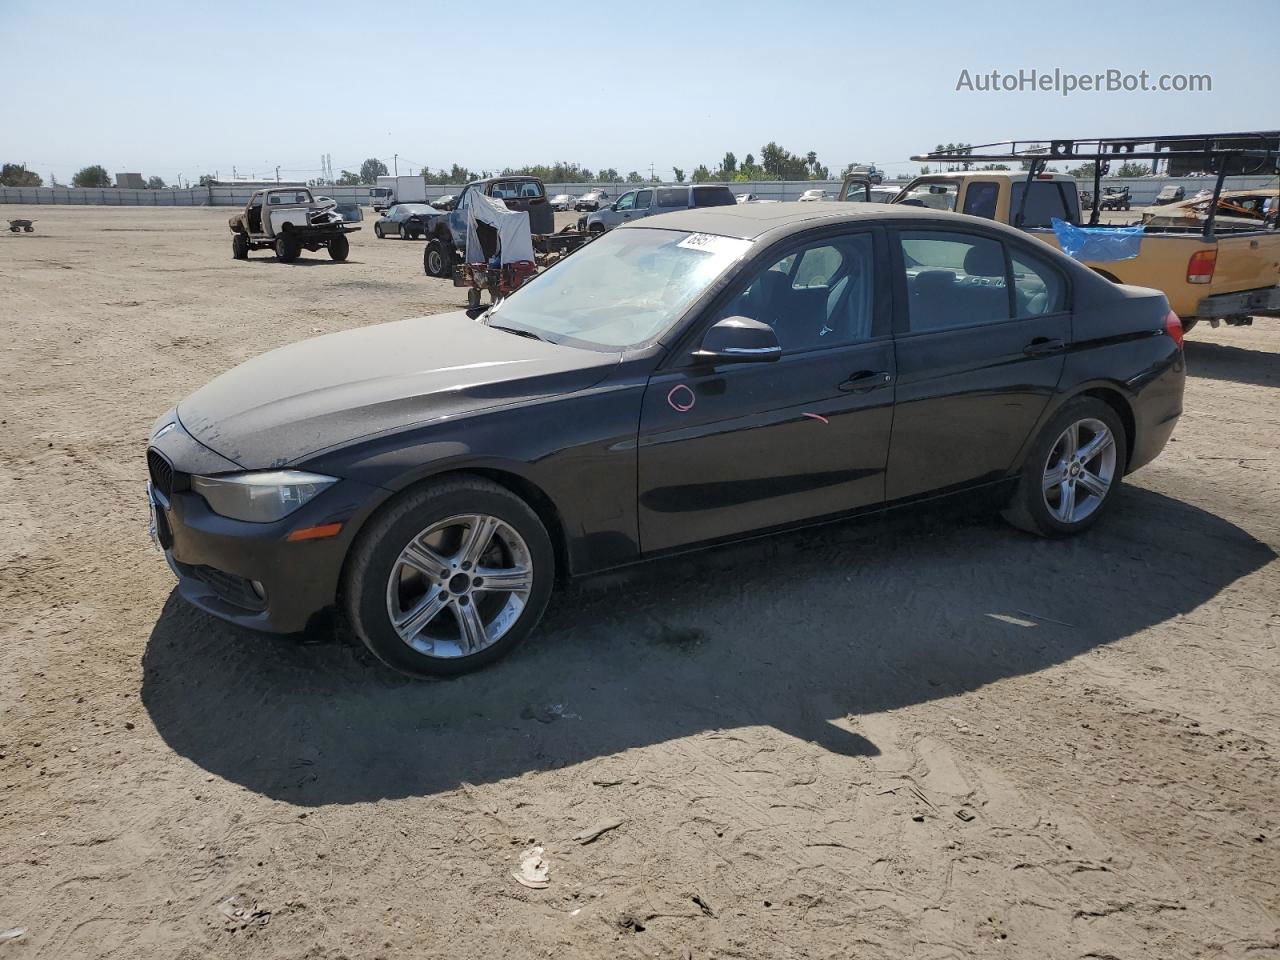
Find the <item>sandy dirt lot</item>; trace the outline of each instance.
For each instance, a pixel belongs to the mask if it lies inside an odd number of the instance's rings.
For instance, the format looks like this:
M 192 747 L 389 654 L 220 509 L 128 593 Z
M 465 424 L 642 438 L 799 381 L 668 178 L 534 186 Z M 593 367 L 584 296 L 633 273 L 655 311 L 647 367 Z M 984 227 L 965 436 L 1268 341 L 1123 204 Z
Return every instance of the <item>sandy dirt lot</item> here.
M 307 643 L 235 630 L 185 606 L 146 534 L 144 443 L 152 420 L 197 385 L 251 355 L 308 336 L 461 306 L 453 287 L 422 275 L 420 243 L 374 240 L 367 220 L 345 265 L 314 254 L 288 267 L 261 253 L 233 262 L 223 209 L 7 208 L 8 216 L 38 216 L 35 235 L 0 234 L 0 947 L 0 955 L 38 958 L 826 958 L 1280 958 L 1280 469 L 1280 322 L 1193 332 L 1186 413 L 1165 456 L 1130 479 L 1112 516 L 1088 536 L 1065 544 L 1034 540 L 967 505 L 772 539 L 582 584 L 558 595 L 536 636 L 500 665 L 453 682 L 412 682 L 380 667 L 342 635 Z M 511 877 L 525 850 L 543 846 L 550 886 L 529 890 Z M 591 843 L 575 836 L 616 823 Z

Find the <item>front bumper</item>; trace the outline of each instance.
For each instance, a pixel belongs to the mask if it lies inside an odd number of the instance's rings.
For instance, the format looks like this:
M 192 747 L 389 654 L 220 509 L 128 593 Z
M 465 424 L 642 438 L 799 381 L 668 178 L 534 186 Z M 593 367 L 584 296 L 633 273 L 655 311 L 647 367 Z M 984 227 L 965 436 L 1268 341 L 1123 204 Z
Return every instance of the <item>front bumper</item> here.
M 387 492 L 344 479 L 280 522 L 252 523 L 225 518 L 211 511 L 202 497 L 187 488 L 189 472 L 208 472 L 207 466 L 182 460 L 181 451 L 195 442 L 179 427 L 153 440 L 151 447 L 173 466 L 173 477 L 168 490 L 157 489 L 155 471 L 146 491 L 151 503 L 155 537 L 178 581 L 179 596 L 210 614 L 245 627 L 275 633 L 290 633 L 304 630 L 313 617 L 335 604 L 344 560 L 359 526 Z M 339 532 L 322 538 L 290 541 L 290 533 L 340 523 Z

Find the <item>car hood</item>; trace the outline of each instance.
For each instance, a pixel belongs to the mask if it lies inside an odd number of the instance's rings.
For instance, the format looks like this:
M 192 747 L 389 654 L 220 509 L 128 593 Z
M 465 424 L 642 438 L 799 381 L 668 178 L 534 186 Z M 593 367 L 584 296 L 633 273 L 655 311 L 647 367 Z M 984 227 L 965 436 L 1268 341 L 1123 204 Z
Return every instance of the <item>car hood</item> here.
M 219 376 L 179 403 L 179 421 L 200 443 L 248 470 L 284 466 L 344 442 L 433 420 L 584 389 L 600 381 L 621 356 L 548 343 L 486 326 L 460 312 L 393 322 L 305 340 L 261 355 Z

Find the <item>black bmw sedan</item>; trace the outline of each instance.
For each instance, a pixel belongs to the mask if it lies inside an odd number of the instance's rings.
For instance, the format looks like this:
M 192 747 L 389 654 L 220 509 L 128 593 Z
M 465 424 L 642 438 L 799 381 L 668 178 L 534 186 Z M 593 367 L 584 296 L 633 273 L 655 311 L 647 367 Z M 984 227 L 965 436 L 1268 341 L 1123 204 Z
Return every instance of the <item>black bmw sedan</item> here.
M 392 667 L 415 674 L 455 674 L 496 660 L 535 627 L 556 581 L 764 531 L 866 513 L 983 486 L 1005 496 L 1007 520 L 1030 533 L 1056 538 L 1084 531 L 1106 512 L 1123 477 L 1161 452 L 1181 412 L 1184 383 L 1181 324 L 1159 292 L 1113 284 L 1033 238 L 987 220 L 905 206 L 828 203 L 721 206 L 663 215 L 615 230 L 565 259 L 475 320 L 460 312 L 406 320 L 305 340 L 256 358 L 211 381 L 158 420 L 147 451 L 154 532 L 189 602 L 235 623 L 276 632 L 301 631 L 313 617 L 340 602 L 367 647 Z
M 387 209 L 374 225 L 374 232 L 377 238 L 382 239 L 392 236 L 407 240 L 423 237 L 430 233 L 432 224 L 443 216 L 441 211 L 425 203 L 397 203 Z

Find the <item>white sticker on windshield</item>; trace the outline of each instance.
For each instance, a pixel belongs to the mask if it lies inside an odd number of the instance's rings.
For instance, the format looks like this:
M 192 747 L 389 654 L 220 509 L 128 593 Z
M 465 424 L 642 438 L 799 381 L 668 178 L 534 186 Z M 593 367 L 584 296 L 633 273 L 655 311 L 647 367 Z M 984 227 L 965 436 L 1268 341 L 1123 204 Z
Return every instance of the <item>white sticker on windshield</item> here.
M 690 249 L 721 255 L 737 256 L 742 254 L 750 245 L 750 241 L 716 235 L 699 233 L 690 235 L 676 245 L 681 248 Z

